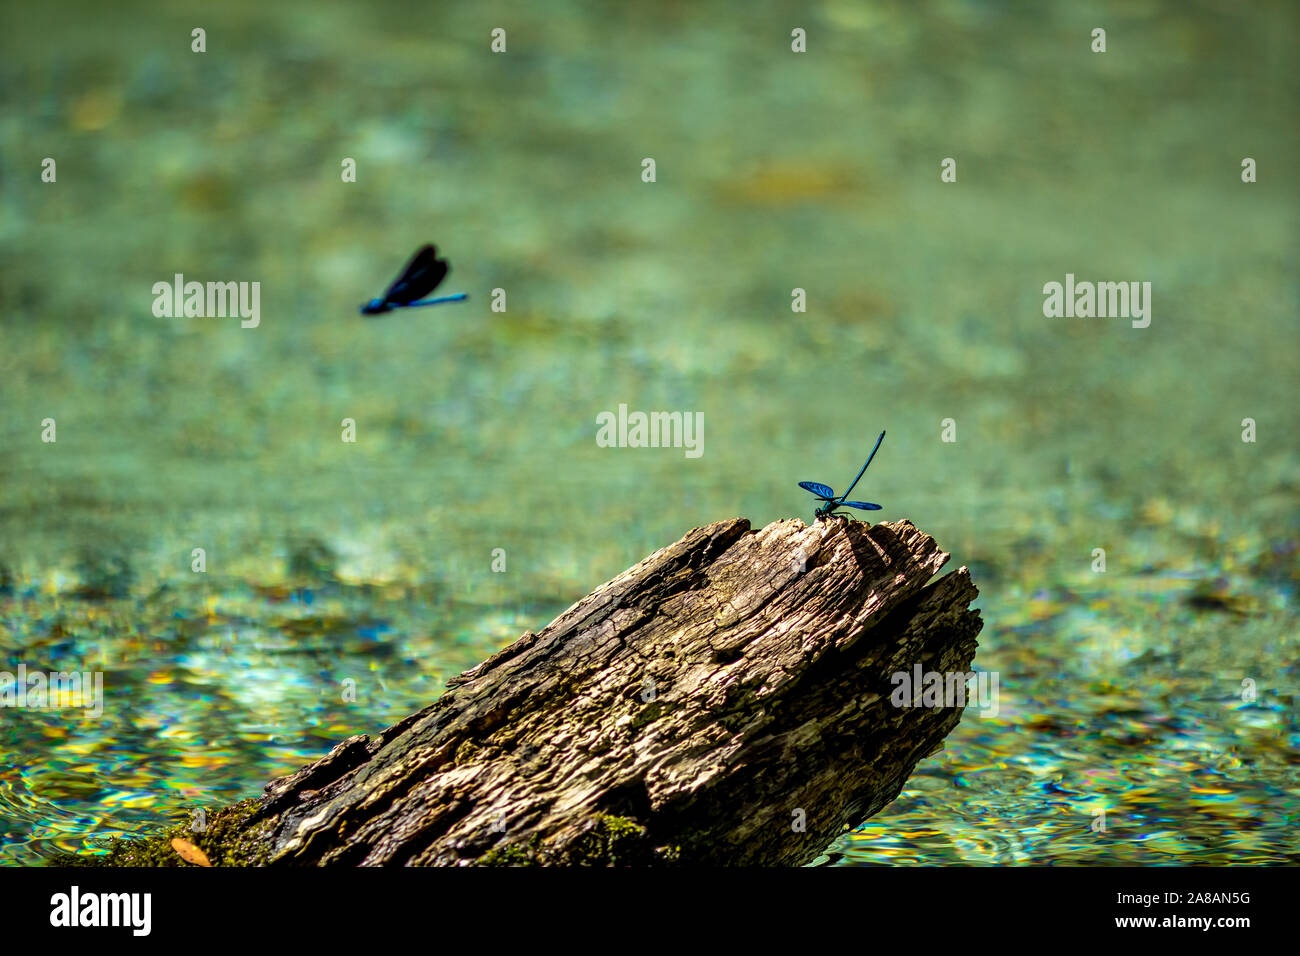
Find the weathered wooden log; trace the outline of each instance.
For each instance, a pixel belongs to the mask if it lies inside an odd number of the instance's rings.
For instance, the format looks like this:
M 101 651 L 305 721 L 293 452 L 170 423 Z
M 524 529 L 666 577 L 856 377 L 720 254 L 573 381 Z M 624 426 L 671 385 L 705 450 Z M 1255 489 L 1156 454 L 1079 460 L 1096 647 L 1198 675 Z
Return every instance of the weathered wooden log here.
M 898 707 L 891 675 L 922 665 L 925 671 L 969 672 L 982 622 L 969 603 L 978 594 L 964 567 L 930 583 L 949 556 L 908 521 L 872 525 L 837 517 L 806 526 L 799 520 L 780 521 L 754 532 L 743 518 L 700 527 L 593 591 L 536 634 L 530 632 L 457 678 L 436 702 L 373 737 L 353 736 L 304 769 L 267 785 L 265 798 L 216 813 L 207 833 L 176 832 L 203 849 L 214 862 L 316 865 L 617 864 L 802 865 L 895 798 L 918 761 L 936 750 L 961 717 L 960 707 Z M 111 855 L 116 863 L 181 862 L 167 844 L 157 856 L 118 846 Z

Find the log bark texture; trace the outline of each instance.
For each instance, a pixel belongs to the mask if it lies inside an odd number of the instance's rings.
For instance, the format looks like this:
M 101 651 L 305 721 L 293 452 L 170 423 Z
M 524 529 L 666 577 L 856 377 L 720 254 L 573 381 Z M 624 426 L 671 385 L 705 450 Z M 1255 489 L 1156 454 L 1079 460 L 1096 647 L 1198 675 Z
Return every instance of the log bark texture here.
M 438 701 L 373 737 L 353 736 L 301 771 L 270 783 L 262 801 L 237 817 L 216 815 L 227 834 L 237 830 L 253 862 L 281 865 L 645 864 L 792 865 L 809 863 L 835 839 L 894 800 L 918 761 L 937 749 L 962 716 L 959 708 L 895 707 L 890 675 L 902 671 L 970 672 L 982 620 L 968 605 L 977 594 L 965 567 L 931 581 L 949 556 L 908 521 L 876 524 L 835 517 L 812 524 L 786 519 L 754 532 L 743 518 L 697 528 L 590 593 L 538 633 L 529 633 L 455 679 Z M 234 857 L 195 838 L 216 862 Z
M 560 863 L 803 864 L 895 798 L 918 761 L 935 750 L 960 719 L 960 710 L 892 706 L 890 675 L 921 663 L 925 671 L 970 671 L 981 620 L 968 606 L 977 592 L 964 568 L 929 583 L 949 556 L 909 522 L 869 524 L 847 519 L 778 522 L 754 532 L 743 518 L 698 528 L 590 593 L 539 633 L 529 633 L 457 678 L 438 701 L 373 738 L 355 736 L 300 772 L 270 784 L 259 816 L 272 816 L 270 863 L 450 866 L 478 862 Z M 792 826 L 798 809 L 804 810 L 805 830 Z

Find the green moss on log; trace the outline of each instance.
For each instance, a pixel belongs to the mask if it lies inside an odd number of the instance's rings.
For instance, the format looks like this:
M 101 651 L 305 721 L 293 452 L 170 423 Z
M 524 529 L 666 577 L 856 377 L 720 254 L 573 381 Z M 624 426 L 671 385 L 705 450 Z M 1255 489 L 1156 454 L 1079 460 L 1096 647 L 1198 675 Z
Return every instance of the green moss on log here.
M 257 866 L 265 863 L 269 851 L 270 821 L 252 822 L 261 800 L 252 798 L 219 810 L 208 818 L 208 826 L 201 832 L 192 831 L 189 820 L 180 822 L 162 835 L 138 838 L 111 838 L 105 853 L 61 854 L 50 860 L 50 866 L 83 867 L 180 867 L 193 865 L 182 859 L 171 844 L 173 837 L 185 840 L 203 851 L 213 866 Z
M 525 844 L 512 844 L 491 850 L 478 862 L 480 866 L 578 866 L 591 867 L 668 865 L 677 862 L 681 847 L 654 847 L 646 829 L 634 820 L 614 815 L 598 815 L 586 832 L 564 851 L 541 847 L 536 834 Z

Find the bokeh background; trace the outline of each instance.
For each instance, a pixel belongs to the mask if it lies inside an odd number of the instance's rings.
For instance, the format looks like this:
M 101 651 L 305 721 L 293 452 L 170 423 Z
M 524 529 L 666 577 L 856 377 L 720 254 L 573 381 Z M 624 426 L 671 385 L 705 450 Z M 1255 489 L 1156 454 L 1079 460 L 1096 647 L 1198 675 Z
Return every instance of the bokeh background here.
M 741 514 L 757 525 L 813 512 L 797 481 L 848 482 L 882 428 L 889 435 L 857 492 L 884 505 L 880 520 L 912 519 L 974 573 L 986 622 L 976 666 L 1000 673 L 1000 716 L 968 716 L 893 805 L 830 849 L 835 863 L 1296 863 L 1300 789 L 1297 253 L 1297 5 L 1286 1 L 950 2 L 326 3 L 221 3 L 5 4 L 0 30 L 0 669 L 103 670 L 107 703 L 98 721 L 67 711 L 0 711 L 0 862 L 23 863 L 247 796 L 353 733 L 373 732 L 436 698 L 446 680 L 694 526 Z M 357 314 L 424 241 L 438 242 L 468 303 L 364 322 Z M 1044 318 L 1042 286 L 1066 276 L 1153 283 L 1152 322 Z M 261 323 L 153 317 L 152 284 L 186 279 L 261 282 Z M 704 412 L 704 451 L 597 448 L 596 415 L 618 408 Z M 792 28 L 808 30 L 808 53 L 790 52 Z M 940 183 L 942 158 L 958 160 L 958 182 Z M 494 27 L 507 29 L 507 54 L 488 51 Z M 1242 158 L 1258 161 L 1258 183 L 1241 183 Z M 40 182 L 42 158 L 57 160 L 57 183 Z M 1107 53 L 1090 52 L 1093 28 L 1107 29 Z M 192 28 L 206 29 L 207 53 L 190 52 Z M 358 442 L 340 441 L 341 419 L 356 419 Z M 808 312 L 791 312 L 792 288 L 807 290 Z M 44 418 L 57 420 L 57 444 L 40 442 Z M 489 310 L 491 289 L 506 289 L 507 312 Z M 341 182 L 343 158 L 357 160 L 358 182 Z M 641 182 L 643 158 L 657 160 L 657 183 Z M 208 573 L 190 571 L 196 547 L 207 549 Z

